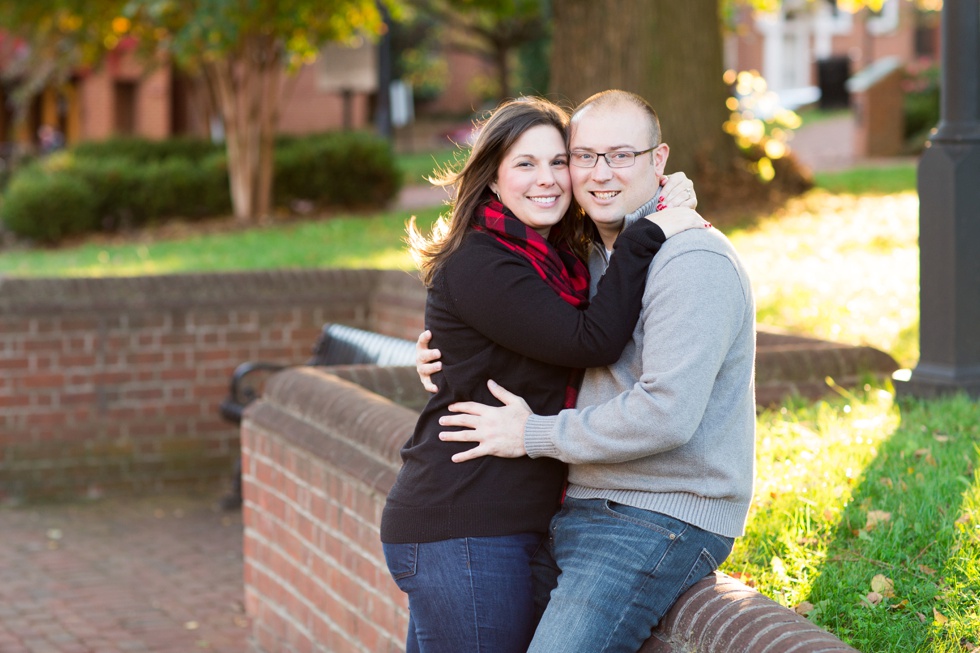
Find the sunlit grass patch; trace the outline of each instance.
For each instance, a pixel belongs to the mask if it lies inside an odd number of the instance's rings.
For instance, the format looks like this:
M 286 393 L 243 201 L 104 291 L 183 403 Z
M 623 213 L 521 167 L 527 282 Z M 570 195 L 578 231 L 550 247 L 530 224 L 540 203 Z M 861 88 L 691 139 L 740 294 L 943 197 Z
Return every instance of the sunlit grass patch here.
M 403 241 L 406 222 L 412 214 L 416 215 L 421 228 L 428 228 L 442 209 L 438 207 L 411 212 L 399 211 L 373 216 L 332 217 L 327 219 L 298 221 L 228 233 L 214 233 L 171 238 L 146 237 L 120 244 L 92 242 L 77 246 L 41 251 L 9 251 L 0 256 L 0 273 L 59 277 L 82 276 L 114 276 L 292 268 L 367 268 L 412 270 L 414 266 Z
M 730 573 L 746 574 L 763 593 L 789 606 L 794 606 L 807 598 L 825 557 L 829 541 L 844 508 L 849 503 L 856 479 L 877 453 L 877 447 L 898 427 L 899 417 L 888 391 L 868 389 L 858 400 L 810 403 L 790 400 L 780 408 L 763 412 L 757 419 L 756 487 L 747 535 L 736 543 L 735 551 L 726 566 Z
M 954 652 L 980 645 L 980 618 L 975 607 L 980 603 L 980 476 L 976 469 L 980 452 L 980 405 L 964 397 L 894 404 L 890 392 L 869 387 L 864 391 L 813 404 L 789 401 L 782 409 L 768 411 L 759 416 L 756 496 L 745 538 L 740 539 L 724 568 L 788 607 L 794 608 L 862 651 Z
M 841 171 L 827 171 L 814 173 L 814 179 L 816 186 L 828 192 L 842 194 L 877 194 L 881 195 L 915 191 L 917 184 L 917 164 L 911 161 L 906 163 L 869 167 L 864 167 Z
M 870 345 L 892 354 L 903 366 L 913 366 L 918 357 L 918 198 L 913 192 L 886 196 L 840 196 L 817 190 L 789 202 L 783 209 L 753 228 L 730 235 L 746 264 L 753 282 L 760 323 L 841 342 Z

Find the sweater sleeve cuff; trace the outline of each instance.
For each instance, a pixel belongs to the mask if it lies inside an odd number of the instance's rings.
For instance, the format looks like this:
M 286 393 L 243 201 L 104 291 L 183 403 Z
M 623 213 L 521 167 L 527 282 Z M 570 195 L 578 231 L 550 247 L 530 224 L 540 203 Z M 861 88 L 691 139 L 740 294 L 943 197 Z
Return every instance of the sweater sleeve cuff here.
M 667 237 L 659 225 L 645 218 L 641 218 L 622 231 L 614 245 L 614 250 L 620 246 L 623 239 L 633 242 L 645 249 L 650 250 L 657 251 L 662 244 L 667 240 Z
M 524 444 L 529 458 L 549 457 L 558 458 L 558 451 L 553 442 L 551 434 L 557 420 L 557 416 L 541 416 L 532 414 L 526 422 L 524 432 Z

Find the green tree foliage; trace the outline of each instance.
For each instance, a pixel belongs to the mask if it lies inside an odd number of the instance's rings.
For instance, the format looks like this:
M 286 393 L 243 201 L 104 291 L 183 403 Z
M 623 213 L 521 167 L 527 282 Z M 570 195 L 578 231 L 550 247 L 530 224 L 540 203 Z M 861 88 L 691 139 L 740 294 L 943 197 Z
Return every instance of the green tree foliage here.
M 495 69 L 497 78 L 493 95 L 500 99 L 512 96 L 516 78 L 522 71 L 515 70 L 518 54 L 522 49 L 538 47 L 547 40 L 550 29 L 550 1 L 543 0 L 415 0 L 413 4 L 421 14 L 429 16 L 442 26 L 441 40 L 447 48 L 476 55 L 490 63 Z M 522 86 L 536 83 L 533 76 L 519 75 L 526 78 L 515 85 Z M 537 93 L 543 93 L 545 88 L 537 88 Z
M 3 64 L 3 77 L 15 81 L 13 99 L 18 109 L 23 110 L 32 98 L 47 86 L 63 84 L 77 69 L 96 65 L 106 53 L 119 45 L 120 35 L 128 29 L 128 21 L 119 21 L 124 0 L 34 0 L 27 2 L 20 0 L 0 0 L 0 28 L 8 37 L 0 40 L 0 60 Z
M 135 40 L 149 61 L 172 62 L 205 80 L 213 107 L 223 119 L 227 143 L 231 194 L 235 216 L 245 222 L 267 215 L 271 206 L 273 171 L 272 163 L 274 132 L 278 117 L 284 74 L 316 59 L 323 44 L 333 41 L 351 41 L 379 34 L 385 28 L 375 0 L 161 0 L 0 0 L 0 28 L 21 38 L 30 48 L 19 69 L 32 80 L 24 82 L 27 95 L 82 65 L 94 65 L 126 39 Z

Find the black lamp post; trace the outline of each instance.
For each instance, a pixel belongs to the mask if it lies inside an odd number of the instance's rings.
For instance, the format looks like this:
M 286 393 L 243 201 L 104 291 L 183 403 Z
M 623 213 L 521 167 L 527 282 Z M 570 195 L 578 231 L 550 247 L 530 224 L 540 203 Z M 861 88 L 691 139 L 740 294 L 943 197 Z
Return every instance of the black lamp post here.
M 918 191 L 920 202 L 920 360 L 908 380 L 895 382 L 897 393 L 925 397 L 961 391 L 980 398 L 980 3 L 976 0 L 945 0 L 942 12 L 942 67 L 941 116 L 938 128 L 920 159 L 918 170 Z

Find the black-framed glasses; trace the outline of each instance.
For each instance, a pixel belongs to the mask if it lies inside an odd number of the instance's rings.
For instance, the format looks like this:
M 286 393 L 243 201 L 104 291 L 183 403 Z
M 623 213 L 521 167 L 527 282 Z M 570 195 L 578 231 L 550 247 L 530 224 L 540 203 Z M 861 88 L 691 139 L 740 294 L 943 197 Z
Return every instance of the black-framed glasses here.
M 592 168 L 596 166 L 600 157 L 605 159 L 610 168 L 624 168 L 634 165 L 636 156 L 651 152 L 659 146 L 655 146 L 641 151 L 620 151 L 600 153 L 601 152 L 577 151 L 570 152 L 570 164 L 577 167 L 584 168 Z

